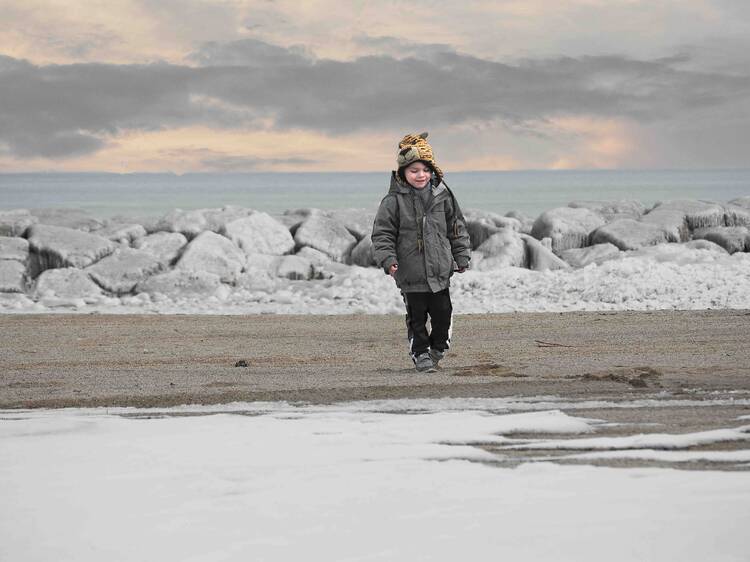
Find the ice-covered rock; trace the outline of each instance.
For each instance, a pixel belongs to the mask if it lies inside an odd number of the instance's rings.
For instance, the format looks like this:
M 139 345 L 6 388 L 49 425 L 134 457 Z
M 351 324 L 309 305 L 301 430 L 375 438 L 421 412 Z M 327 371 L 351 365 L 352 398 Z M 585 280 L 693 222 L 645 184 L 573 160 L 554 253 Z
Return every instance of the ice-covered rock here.
M 531 234 L 535 220 L 534 218 L 530 217 L 522 212 L 517 210 L 513 210 L 503 215 L 508 218 L 512 218 L 519 221 L 520 226 L 518 231 L 524 234 Z
M 717 244 L 730 253 L 750 251 L 750 231 L 747 227 L 741 226 L 734 226 L 732 227 L 717 227 L 697 229 L 693 234 L 694 239 L 701 239 L 708 240 Z
M 258 253 L 277 255 L 283 255 L 293 250 L 295 246 L 294 240 L 288 229 L 282 224 L 264 212 L 256 212 L 251 215 L 227 223 L 224 227 L 222 233 L 248 255 Z
M 723 205 L 712 202 L 693 200 L 674 200 L 660 203 L 656 205 L 652 211 L 662 210 L 667 210 L 678 211 L 684 213 L 687 224 L 690 230 L 694 230 L 700 228 L 706 228 L 716 226 L 724 226 L 724 209 Z
M 55 268 L 69 267 L 85 268 L 110 254 L 117 248 L 113 242 L 100 236 L 69 228 L 40 224 L 29 227 L 28 238 L 31 252 L 30 257 L 30 268 L 32 277 L 45 270 Z
M 683 242 L 688 240 L 690 236 L 690 232 L 685 213 L 679 210 L 655 209 L 646 214 L 641 217 L 640 222 L 658 227 L 665 233 L 668 242 Z
M 524 242 L 526 255 L 526 261 L 528 268 L 537 271 L 546 271 L 564 269 L 570 269 L 569 265 L 555 254 L 538 240 L 530 235 L 520 234 L 521 238 Z
M 185 249 L 176 265 L 177 271 L 206 272 L 218 275 L 222 282 L 231 283 L 236 281 L 246 262 L 246 254 L 231 241 L 225 237 L 210 231 L 205 231 L 192 240 Z
M 26 239 L 18 237 L 12 237 L 0 236 L 0 260 L 13 260 L 21 262 L 25 265 L 28 261 L 29 255 L 29 245 Z
M 183 234 L 174 232 L 157 232 L 136 241 L 134 245 L 136 248 L 149 253 L 157 259 L 162 266 L 170 265 L 175 262 L 182 250 L 187 244 L 187 239 Z
M 162 266 L 159 260 L 150 253 L 142 250 L 127 248 L 121 248 L 84 270 L 96 283 L 109 292 L 119 295 L 130 293 L 139 282 L 159 271 Z
M 193 239 L 208 228 L 208 222 L 205 217 L 202 210 L 196 210 L 186 211 L 179 209 L 175 209 L 167 214 L 157 221 L 155 227 L 156 231 L 177 232 L 182 233 L 189 240 Z
M 88 232 L 99 229 L 103 226 L 103 222 L 80 209 L 46 208 L 48 209 L 37 209 L 32 212 L 37 217 L 39 224 L 62 227 Z
M 138 240 L 146 236 L 146 230 L 143 225 L 132 222 L 122 222 L 115 220 L 107 220 L 101 228 L 92 231 L 92 233 L 103 237 L 115 242 L 129 245 L 133 244 Z
M 609 243 L 613 244 L 622 250 L 632 250 L 647 246 L 668 242 L 668 236 L 662 229 L 655 225 L 631 219 L 618 219 L 595 230 L 591 235 L 591 240 L 592 244 L 598 244 Z
M 745 208 L 750 210 L 750 195 L 744 196 L 736 198 L 730 201 L 729 200 L 729 204 Z
M 188 271 L 176 269 L 168 272 L 151 276 L 137 284 L 135 288 L 135 293 L 147 293 L 151 295 L 164 295 L 174 299 L 195 296 L 208 297 L 226 293 L 227 288 L 222 285 L 219 275 L 204 271 Z
M 606 261 L 620 257 L 621 251 L 618 247 L 611 243 L 602 243 L 583 248 L 564 250 L 561 254 L 561 258 L 567 263 L 575 268 L 582 268 L 590 264 L 594 263 L 598 265 Z
M 583 200 L 570 202 L 568 206 L 572 208 L 586 208 L 599 214 L 608 222 L 621 218 L 628 218 L 637 219 L 643 215 L 645 211 L 645 207 L 640 201 L 632 200 L 606 201 L 600 201 Z
M 371 267 L 376 265 L 374 260 L 372 240 L 370 235 L 368 234 L 362 238 L 352 250 L 350 256 L 349 263 L 363 267 Z
M 487 225 L 491 225 L 500 228 L 505 228 L 517 231 L 520 231 L 522 223 L 518 218 L 507 216 L 503 216 L 497 213 L 492 212 L 479 209 L 467 209 L 464 213 L 464 218 L 467 224 L 469 223 L 476 222 Z
M 37 278 L 34 293 L 36 298 L 52 297 L 66 299 L 83 299 L 89 302 L 98 302 L 104 295 L 102 289 L 82 270 L 75 268 L 47 269 Z
M 356 208 L 347 208 L 343 209 L 338 209 L 327 211 L 325 215 L 337 222 L 342 224 L 359 242 L 366 236 L 371 235 L 373 227 L 375 212 L 371 210 Z
M 331 257 L 317 249 L 308 246 L 304 246 L 294 255 L 304 258 L 311 262 L 315 266 L 321 266 L 330 264 L 332 261 Z
M 296 255 L 279 256 L 276 260 L 276 276 L 292 280 L 308 280 L 312 278 L 313 274 L 313 267 L 310 261 Z
M 507 229 L 503 229 L 492 235 L 486 240 L 476 249 L 476 253 L 482 256 L 482 260 L 475 260 L 474 268 L 480 271 L 485 271 L 499 269 L 505 267 L 525 267 L 527 264 L 526 246 L 521 236 L 517 232 Z
M 26 278 L 26 266 L 22 262 L 15 260 L 8 260 L 2 259 L 0 262 L 0 292 L 7 293 L 21 293 L 25 292 Z
M 493 235 L 505 230 L 487 221 L 481 220 L 474 220 L 466 222 L 467 230 L 470 238 L 472 250 L 475 250 Z
M 698 249 L 710 251 L 720 254 L 726 255 L 728 254 L 727 250 L 714 242 L 707 240 L 701 239 L 697 239 L 686 242 L 682 244 L 685 248 L 694 249 Z
M 295 242 L 300 246 L 309 246 L 324 252 L 336 261 L 343 262 L 351 250 L 357 242 L 356 238 L 348 231 L 344 225 L 328 217 L 318 214 L 311 214 L 297 229 L 294 236 Z
M 27 229 L 32 225 L 38 223 L 38 218 L 34 216 L 26 209 L 15 209 L 17 210 L 0 211 L 0 236 L 16 237 L 23 236 Z
M 301 224 L 313 215 L 324 215 L 325 213 L 321 209 L 313 208 L 301 208 L 297 209 L 290 209 L 285 211 L 280 215 L 275 218 L 289 229 L 292 235 L 294 235 Z
M 220 234 L 223 233 L 227 224 L 236 220 L 247 217 L 256 212 L 252 209 L 238 206 L 229 205 L 219 208 L 214 208 L 202 209 L 201 211 L 206 221 L 206 229 Z
M 605 220 L 600 214 L 585 208 L 559 207 L 542 213 L 535 221 L 532 230 L 531 235 L 539 240 L 546 237 L 550 237 L 552 241 L 552 248 L 555 253 L 572 248 L 579 248 L 589 245 L 589 236 L 592 231 L 605 224 Z
M 724 205 L 725 215 L 725 224 L 728 226 L 743 226 L 750 227 L 750 203 L 748 207 L 731 204 Z

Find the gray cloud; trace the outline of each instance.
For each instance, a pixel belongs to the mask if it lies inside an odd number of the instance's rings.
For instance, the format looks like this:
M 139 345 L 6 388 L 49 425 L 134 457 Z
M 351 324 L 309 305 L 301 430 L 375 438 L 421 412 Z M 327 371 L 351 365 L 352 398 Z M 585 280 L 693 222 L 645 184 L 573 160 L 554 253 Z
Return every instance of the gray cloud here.
M 210 43 L 189 56 L 198 67 L 168 64 L 138 65 L 84 64 L 40 66 L 0 56 L 0 139 L 14 155 L 61 157 L 96 151 L 107 138 L 127 129 L 157 130 L 181 125 L 204 124 L 222 127 L 252 127 L 259 119 L 272 120 L 276 128 L 304 128 L 336 134 L 357 130 L 405 129 L 491 120 L 507 122 L 511 127 L 533 127 L 533 122 L 564 115 L 589 115 L 627 117 L 646 123 L 660 120 L 689 121 L 696 111 L 720 111 L 747 119 L 750 75 L 710 73 L 684 69 L 685 57 L 643 61 L 620 56 L 600 56 L 530 60 L 510 65 L 440 49 L 426 49 L 417 57 L 369 56 L 346 62 L 312 58 L 299 49 L 287 49 L 254 40 L 243 40 L 224 44 Z

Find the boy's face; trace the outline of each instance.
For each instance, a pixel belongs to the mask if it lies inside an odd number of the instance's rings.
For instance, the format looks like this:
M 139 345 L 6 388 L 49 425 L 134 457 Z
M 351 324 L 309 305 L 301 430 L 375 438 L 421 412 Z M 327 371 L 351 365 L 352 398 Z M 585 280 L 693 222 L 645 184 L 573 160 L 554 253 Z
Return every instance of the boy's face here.
M 404 176 L 407 182 L 413 187 L 417 189 L 421 189 L 428 185 L 432 172 L 430 167 L 421 162 L 417 161 L 407 166 L 404 170 Z

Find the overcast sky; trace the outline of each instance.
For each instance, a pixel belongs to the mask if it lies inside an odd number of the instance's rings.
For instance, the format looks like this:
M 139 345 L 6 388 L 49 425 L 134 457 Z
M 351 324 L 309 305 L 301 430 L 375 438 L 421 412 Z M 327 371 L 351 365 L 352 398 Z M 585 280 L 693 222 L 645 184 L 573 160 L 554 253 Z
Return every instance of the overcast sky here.
M 745 0 L 608 0 L 430 1 L 150 0 L 0 0 L 0 171 L 238 171 L 387 170 L 393 167 L 398 140 L 406 133 L 428 130 L 439 165 L 445 170 L 479 170 L 587 168 L 691 168 L 750 167 L 750 3 Z

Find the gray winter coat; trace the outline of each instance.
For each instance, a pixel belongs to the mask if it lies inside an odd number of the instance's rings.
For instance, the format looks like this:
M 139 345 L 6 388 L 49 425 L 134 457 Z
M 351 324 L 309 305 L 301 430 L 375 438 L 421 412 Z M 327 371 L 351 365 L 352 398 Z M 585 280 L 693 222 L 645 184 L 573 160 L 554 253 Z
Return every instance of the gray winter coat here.
M 464 268 L 469 266 L 471 245 L 464 218 L 454 196 L 442 182 L 431 187 L 433 195 L 426 210 L 421 198 L 410 185 L 401 181 L 394 171 L 389 191 L 382 201 L 375 218 L 372 235 L 374 260 L 387 274 L 391 265 L 399 264 L 395 277 L 398 287 L 404 292 L 437 292 L 447 288 L 455 267 Z

